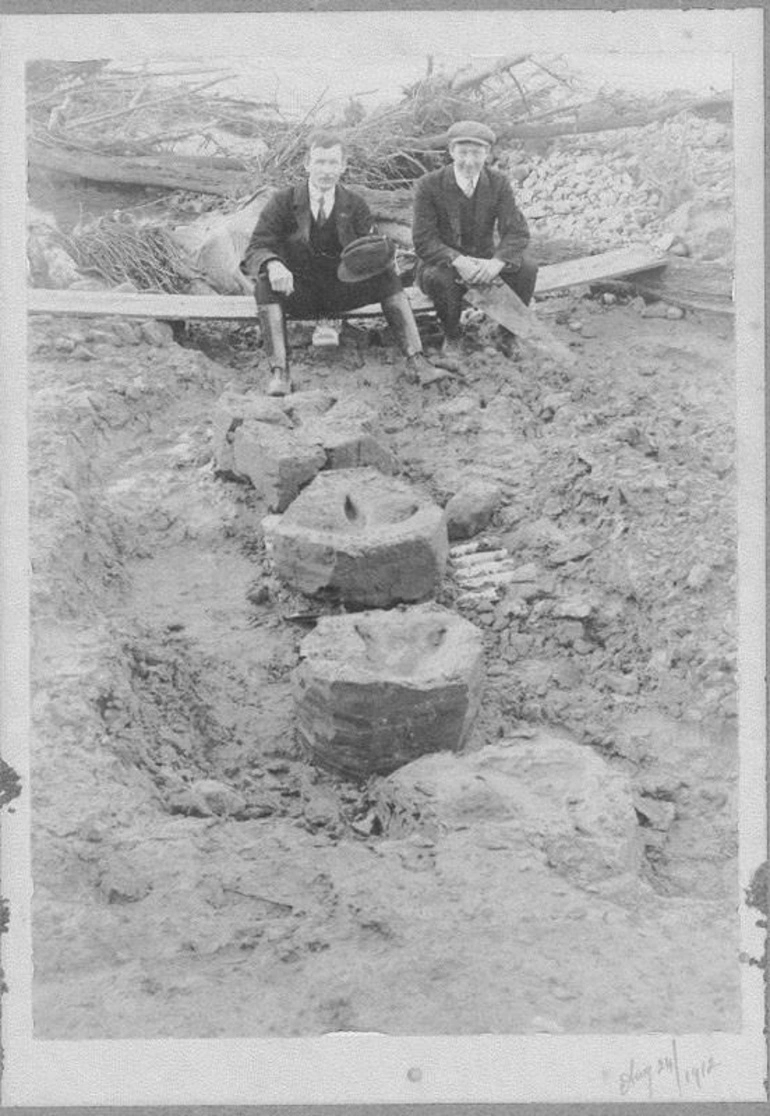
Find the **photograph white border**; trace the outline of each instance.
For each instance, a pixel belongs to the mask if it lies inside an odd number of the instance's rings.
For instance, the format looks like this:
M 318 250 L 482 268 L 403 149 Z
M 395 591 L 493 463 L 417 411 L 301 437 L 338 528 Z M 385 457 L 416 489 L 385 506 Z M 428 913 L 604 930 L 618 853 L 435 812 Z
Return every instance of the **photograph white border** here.
M 326 36 L 336 20 L 375 18 L 381 11 L 303 13 L 0 16 L 0 156 L 3 168 L 0 198 L 0 294 L 2 308 L 0 456 L 2 647 L 0 742 L 4 758 L 22 778 L 22 795 L 4 812 L 1 870 L 12 921 L 2 941 L 2 959 L 9 990 L 3 997 L 2 1041 L 5 1062 L 1 1086 L 4 1105 L 159 1105 L 586 1102 L 633 1101 L 757 1101 L 765 1099 L 766 1054 L 762 974 L 756 967 L 742 966 L 744 1027 L 739 1034 L 421 1037 L 345 1034 L 303 1039 L 253 1039 L 56 1042 L 32 1040 L 29 812 L 28 630 L 25 591 L 27 573 L 25 319 L 25 230 L 24 62 L 26 57 L 107 58 L 147 43 L 152 21 L 174 21 L 180 53 L 192 54 L 193 31 L 203 27 L 209 54 L 222 54 L 245 38 L 235 25 L 263 19 L 313 18 Z M 764 179 L 763 10 L 532 11 L 446 12 L 446 17 L 515 21 L 517 49 L 547 52 L 635 50 L 687 52 L 732 50 L 736 59 L 734 91 L 736 188 L 736 314 L 738 411 L 741 806 L 740 882 L 743 889 L 766 856 L 764 456 Z M 632 1061 L 639 1069 L 670 1057 L 674 1049 L 678 1074 L 652 1071 L 654 1091 L 646 1096 L 647 1081 L 623 1095 L 622 1080 Z M 764 943 L 753 913 L 742 904 L 742 949 L 759 957 Z M 416 25 L 442 12 L 410 12 Z M 711 1058 L 716 1069 L 706 1075 L 693 1072 Z

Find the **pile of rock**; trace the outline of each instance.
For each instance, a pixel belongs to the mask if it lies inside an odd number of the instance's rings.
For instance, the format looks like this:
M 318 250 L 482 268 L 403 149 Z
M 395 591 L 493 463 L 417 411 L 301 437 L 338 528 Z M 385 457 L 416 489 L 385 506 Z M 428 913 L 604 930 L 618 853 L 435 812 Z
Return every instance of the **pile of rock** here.
M 640 241 L 670 249 L 675 238 L 680 238 L 687 253 L 702 259 L 729 259 L 732 242 L 733 157 L 731 126 L 687 111 L 674 117 L 642 127 L 558 139 L 547 154 L 531 154 L 524 150 L 509 153 L 507 163 L 519 203 L 536 237 L 569 239 L 600 250 Z M 723 229 L 721 236 L 703 235 L 703 223 Z

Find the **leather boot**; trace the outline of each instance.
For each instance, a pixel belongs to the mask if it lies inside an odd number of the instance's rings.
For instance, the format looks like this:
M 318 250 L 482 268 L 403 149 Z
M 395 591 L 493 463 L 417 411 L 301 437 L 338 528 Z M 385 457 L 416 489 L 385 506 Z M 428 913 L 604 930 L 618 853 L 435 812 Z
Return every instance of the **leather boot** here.
M 381 303 L 383 314 L 396 337 L 399 346 L 406 358 L 407 378 L 413 382 L 430 382 L 431 374 L 435 371 L 423 355 L 421 337 L 407 296 L 403 290 L 386 297 Z
M 434 358 L 434 362 L 437 367 L 442 368 L 455 375 L 461 375 L 460 371 L 462 360 L 462 347 L 460 338 L 455 338 L 445 337 L 439 355 Z
M 283 309 L 279 303 L 267 303 L 259 308 L 258 313 L 265 350 L 268 357 L 272 375 L 267 388 L 267 395 L 278 396 L 289 394 L 292 389 L 289 367 L 287 337 Z

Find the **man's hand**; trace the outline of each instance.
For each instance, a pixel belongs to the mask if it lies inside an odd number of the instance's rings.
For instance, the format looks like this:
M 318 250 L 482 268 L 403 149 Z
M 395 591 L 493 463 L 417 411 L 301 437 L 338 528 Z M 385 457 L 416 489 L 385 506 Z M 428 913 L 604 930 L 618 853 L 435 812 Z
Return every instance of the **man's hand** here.
M 477 282 L 477 278 L 478 266 L 481 261 L 472 257 L 462 255 L 458 255 L 451 263 L 464 283 L 471 284 Z
M 487 285 L 492 283 L 499 276 L 505 265 L 505 261 L 495 258 L 489 259 L 480 259 L 475 261 L 478 265 L 476 274 L 475 283 L 481 285 Z
M 272 290 L 277 293 L 285 295 L 291 295 L 294 289 L 294 281 L 292 272 L 278 259 L 272 259 L 267 264 L 267 274 Z

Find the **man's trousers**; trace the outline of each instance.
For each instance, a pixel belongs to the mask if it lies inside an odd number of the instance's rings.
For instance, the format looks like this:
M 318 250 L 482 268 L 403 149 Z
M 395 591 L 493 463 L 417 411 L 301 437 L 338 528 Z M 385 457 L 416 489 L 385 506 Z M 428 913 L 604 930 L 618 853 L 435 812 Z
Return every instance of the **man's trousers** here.
M 401 281 L 394 271 L 390 270 L 361 282 L 351 283 L 343 282 L 336 277 L 336 269 L 320 269 L 304 274 L 294 274 L 294 291 L 287 296 L 276 293 L 272 288 L 266 275 L 262 273 L 255 279 L 255 296 L 258 307 L 270 303 L 280 303 L 287 317 L 296 320 L 310 320 L 333 316 L 373 303 L 378 303 L 402 290 Z
M 457 272 L 451 264 L 428 265 L 422 264 L 418 270 L 418 282 L 420 287 L 432 300 L 447 338 L 454 340 L 460 337 L 460 318 L 463 305 L 463 297 L 469 286 L 460 280 Z M 524 258 L 518 269 L 504 268 L 499 277 L 513 290 L 527 306 L 531 300 L 534 292 L 538 269 L 536 264 Z

